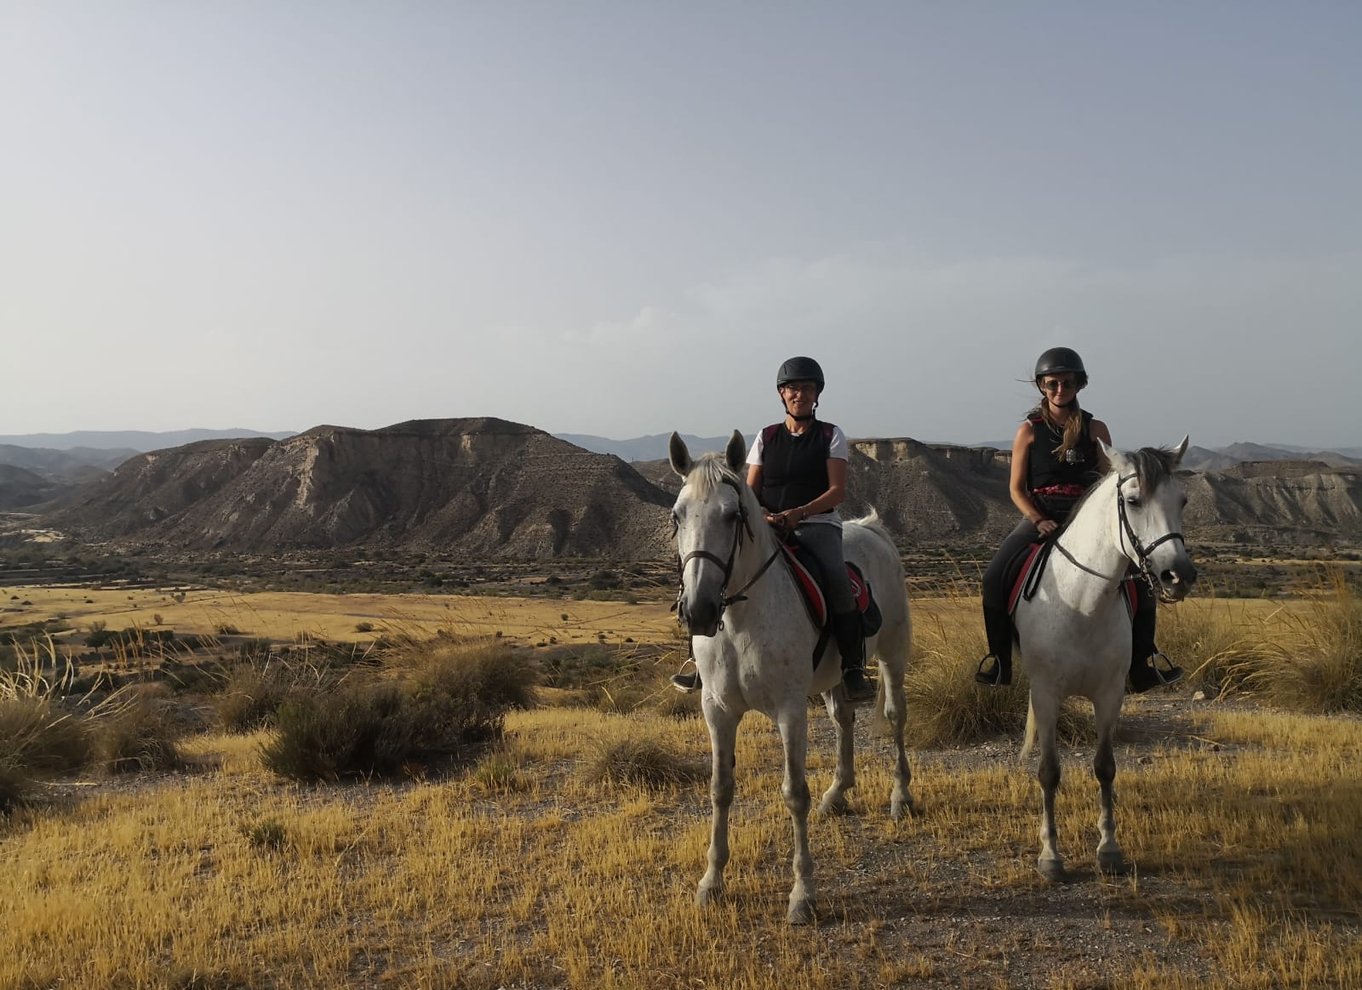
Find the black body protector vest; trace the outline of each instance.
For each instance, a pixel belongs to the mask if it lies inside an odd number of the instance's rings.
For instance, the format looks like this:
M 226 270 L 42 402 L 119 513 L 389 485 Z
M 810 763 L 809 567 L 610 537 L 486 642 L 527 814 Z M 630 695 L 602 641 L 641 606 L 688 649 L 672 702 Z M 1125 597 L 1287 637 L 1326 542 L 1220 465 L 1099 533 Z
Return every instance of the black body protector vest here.
M 814 420 L 800 436 L 793 436 L 782 423 L 769 426 L 761 432 L 763 451 L 761 488 L 756 494 L 763 507 L 769 512 L 776 513 L 804 505 L 826 492 L 829 486 L 827 463 L 835 426 Z
M 1033 497 L 1054 521 L 1063 523 L 1075 503 L 1101 476 L 1099 448 L 1091 432 L 1092 414 L 1080 409 L 1083 423 L 1080 440 L 1075 447 L 1067 451 L 1062 459 L 1054 451 L 1063 441 L 1063 429 L 1052 425 L 1038 414 L 1027 418 L 1033 427 L 1033 437 L 1029 448 L 1027 488 Z

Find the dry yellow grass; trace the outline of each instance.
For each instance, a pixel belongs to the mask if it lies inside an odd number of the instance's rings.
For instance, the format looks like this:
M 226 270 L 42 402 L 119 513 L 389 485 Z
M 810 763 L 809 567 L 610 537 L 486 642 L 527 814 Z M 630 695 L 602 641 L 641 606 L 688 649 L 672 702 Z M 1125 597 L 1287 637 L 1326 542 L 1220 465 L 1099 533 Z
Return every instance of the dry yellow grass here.
M 704 722 L 561 708 L 512 713 L 504 749 L 451 776 L 342 787 L 299 787 L 282 783 L 260 769 L 257 736 L 199 735 L 182 747 L 197 771 L 94 787 L 65 784 L 54 803 L 17 813 L 0 830 L 0 988 L 48 987 L 574 987 L 1285 987 L 1362 986 L 1362 795 L 1355 769 L 1362 757 L 1362 724 L 1354 717 L 1324 718 L 1193 702 L 1176 695 L 1131 700 L 1126 720 L 1134 730 L 1118 754 L 1119 837 L 1136 870 L 1113 881 L 1092 869 L 1096 805 L 1087 749 L 1066 753 L 1058 823 L 1075 882 L 1050 888 L 1034 872 L 1038 794 L 1031 768 L 1018 764 L 1013 739 L 965 749 L 920 750 L 912 758 L 919 816 L 896 824 L 885 815 L 890 783 L 887 745 L 858 726 L 858 779 L 851 817 L 813 819 L 811 837 L 820 887 L 821 923 L 801 930 L 783 924 L 791 847 L 788 817 L 780 797 L 780 744 L 768 722 L 752 715 L 740 732 L 728 901 L 703 913 L 692 905 L 708 838 L 708 787 L 701 781 L 654 789 L 602 782 L 588 764 L 613 739 L 646 739 L 685 762 L 708 761 Z M 971 646 L 978 614 L 969 600 L 914 602 L 920 635 L 942 649 Z M 826 787 L 833 762 L 826 718 L 815 712 L 809 784 Z M 560 614 L 585 604 L 659 615 L 675 635 L 662 607 L 548 602 Z M 1215 604 L 1180 605 L 1179 621 L 1218 622 Z M 224 620 L 248 629 L 253 611 Z
M 1198 728 L 1199 745 L 1153 748 L 1140 764 L 1124 754 L 1119 778 L 1121 838 L 1137 867 L 1133 877 L 1103 881 L 1088 866 L 1094 808 L 1082 757 L 1067 765 L 1060 824 L 1078 881 L 1049 889 L 1033 873 L 1036 787 L 1014 760 L 959 762 L 957 754 L 921 754 L 915 762 L 922 815 L 897 825 L 883 814 L 889 783 L 886 754 L 873 743 L 862 758 L 857 815 L 814 820 L 812 837 L 822 891 L 823 921 L 807 931 L 783 925 L 790 847 L 788 820 L 779 795 L 779 745 L 770 727 L 754 719 L 740 736 L 729 902 L 707 913 L 691 906 L 707 840 L 707 795 L 704 783 L 654 790 L 598 784 L 582 769 L 604 739 L 648 737 L 691 760 L 706 759 L 703 723 L 558 709 L 514 714 L 506 753 L 522 783 L 490 788 L 476 769 L 450 779 L 302 789 L 275 782 L 253 760 L 258 738 L 200 736 L 187 751 L 206 768 L 193 775 L 152 780 L 15 818 L 0 847 L 0 986 L 270 986 L 533 987 L 662 986 L 813 987 L 927 985 L 1091 986 L 1094 973 L 1123 986 L 1349 986 L 1362 979 L 1357 910 L 1362 894 L 1362 850 L 1355 826 L 1362 803 L 1352 770 L 1362 753 L 1356 721 L 1214 711 Z M 814 787 L 826 782 L 833 756 L 825 744 L 810 752 Z
M 553 639 L 562 644 L 599 642 L 657 642 L 677 639 L 677 624 L 666 603 L 579 600 L 415 594 L 228 593 L 204 589 L 184 591 L 182 602 L 171 589 L 90 589 L 40 586 L 3 588 L 8 603 L 0 613 L 0 631 L 60 616 L 79 631 L 88 631 L 94 622 L 105 622 L 109 629 L 165 627 L 182 634 L 212 635 L 226 625 L 250 636 L 290 640 L 302 634 L 323 640 L 366 641 L 390 633 L 430 636 L 441 629 L 463 636 L 489 636 L 501 632 L 505 640 L 533 645 Z M 366 632 L 356 631 L 362 622 L 373 626 Z

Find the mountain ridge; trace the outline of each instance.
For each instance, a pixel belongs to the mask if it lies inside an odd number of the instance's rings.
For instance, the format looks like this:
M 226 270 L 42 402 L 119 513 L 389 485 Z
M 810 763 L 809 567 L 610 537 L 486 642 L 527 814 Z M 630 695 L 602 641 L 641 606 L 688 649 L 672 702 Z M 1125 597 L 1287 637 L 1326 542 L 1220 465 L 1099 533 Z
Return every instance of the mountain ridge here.
M 135 454 L 102 478 L 65 488 L 24 467 L 0 471 L 0 509 L 22 512 L 63 534 L 114 549 L 265 554 L 295 550 L 445 551 L 477 559 L 536 559 L 560 557 L 662 558 L 669 553 L 665 522 L 679 482 L 665 460 L 626 462 L 614 454 L 593 452 L 531 426 L 489 417 L 407 421 L 373 430 L 323 424 L 285 438 L 251 437 L 206 440 Z M 1010 450 L 929 443 L 903 437 L 852 440 L 846 516 L 876 508 L 901 546 L 993 544 L 1012 527 L 1017 516 L 1007 492 Z M 1190 498 L 1184 527 L 1202 541 L 1325 543 L 1362 538 L 1362 465 L 1298 459 L 1238 461 L 1218 470 L 1181 472 Z

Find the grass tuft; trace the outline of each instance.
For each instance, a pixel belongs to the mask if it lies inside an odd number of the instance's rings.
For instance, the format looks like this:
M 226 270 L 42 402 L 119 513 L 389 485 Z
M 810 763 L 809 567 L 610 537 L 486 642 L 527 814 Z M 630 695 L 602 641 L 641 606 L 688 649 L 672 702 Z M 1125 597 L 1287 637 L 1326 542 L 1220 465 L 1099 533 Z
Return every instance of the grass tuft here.
M 1309 596 L 1307 609 L 1282 617 L 1280 639 L 1264 643 L 1232 668 L 1231 674 L 1240 678 L 1246 691 L 1274 705 L 1305 713 L 1324 714 L 1362 711 L 1362 601 L 1348 583 L 1341 569 L 1335 568 L 1326 573 L 1326 581 Z
M 660 741 L 644 736 L 630 735 L 601 742 L 584 767 L 586 780 L 598 784 L 637 786 L 652 789 L 665 789 L 708 778 L 708 769 L 688 759 Z

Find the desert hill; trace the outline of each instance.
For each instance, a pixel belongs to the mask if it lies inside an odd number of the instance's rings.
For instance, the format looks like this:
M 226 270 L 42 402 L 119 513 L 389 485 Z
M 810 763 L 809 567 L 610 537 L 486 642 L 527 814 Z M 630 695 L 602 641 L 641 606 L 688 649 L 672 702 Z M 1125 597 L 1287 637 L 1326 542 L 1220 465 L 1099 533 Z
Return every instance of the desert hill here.
M 28 508 L 46 501 L 56 493 L 58 486 L 34 471 L 12 465 L 0 463 L 0 511 L 9 511 Z
M 43 514 L 44 524 L 79 538 L 120 547 L 191 552 L 214 550 L 257 554 L 323 548 L 434 550 L 487 560 L 586 557 L 647 560 L 669 556 L 665 517 L 679 483 L 664 460 L 626 464 L 617 457 L 589 452 L 535 428 L 491 418 L 412 421 L 373 431 L 325 425 L 285 439 L 208 440 L 133 456 L 108 476 L 45 508 L 33 504 L 51 496 L 32 472 L 15 475 L 10 483 L 18 498 L 0 506 Z M 853 440 L 846 516 L 875 507 L 902 546 L 980 546 L 997 542 L 1017 521 L 1007 491 L 1009 452 L 892 438 Z M 1362 541 L 1362 469 L 1309 460 L 1242 462 L 1219 471 L 1183 472 L 1189 499 L 1184 528 L 1194 542 L 1290 545 Z
M 372 431 L 323 425 L 287 439 L 210 440 L 136 456 L 118 467 L 110 477 L 86 488 L 50 520 L 53 526 L 88 539 L 183 550 L 212 549 L 247 552 L 330 547 L 432 547 L 488 558 L 532 558 L 554 556 L 654 556 L 663 534 L 669 498 L 616 458 L 584 451 L 531 427 L 490 418 L 411 421 Z

